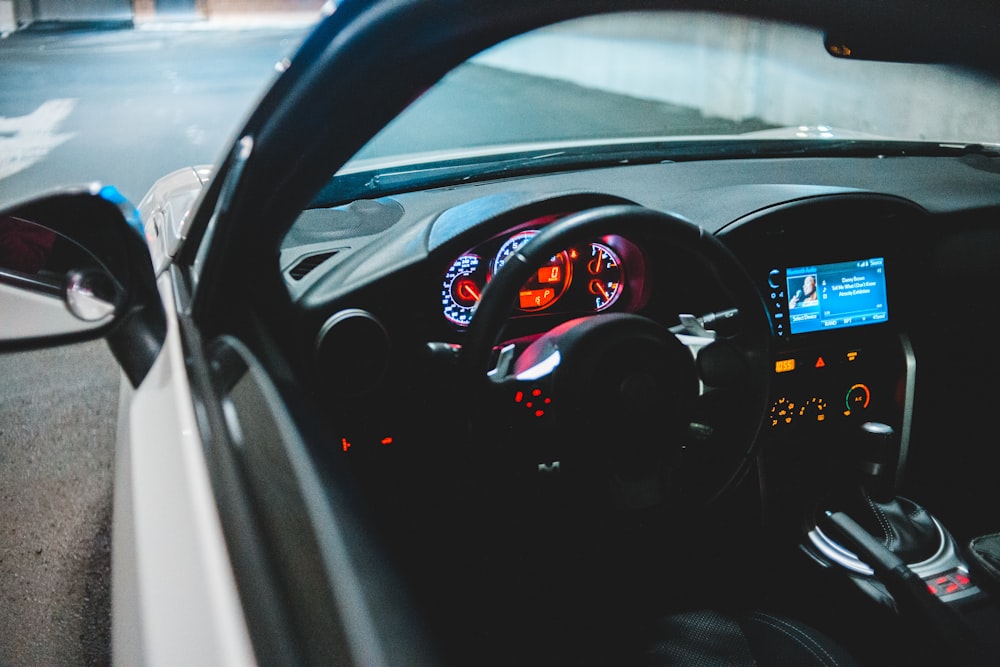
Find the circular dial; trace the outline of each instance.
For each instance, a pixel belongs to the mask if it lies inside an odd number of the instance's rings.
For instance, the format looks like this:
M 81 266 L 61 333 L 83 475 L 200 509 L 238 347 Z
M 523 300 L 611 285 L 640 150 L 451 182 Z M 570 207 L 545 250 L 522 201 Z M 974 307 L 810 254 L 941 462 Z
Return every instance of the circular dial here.
M 452 322 L 461 326 L 467 326 L 479 301 L 482 290 L 486 282 L 485 269 L 479 256 L 472 254 L 466 254 L 455 260 L 445 274 L 442 285 L 442 304 L 445 317 Z
M 609 247 L 603 244 L 592 243 L 590 257 L 586 265 L 588 280 L 587 288 L 593 299 L 595 311 L 601 311 L 611 306 L 619 297 L 623 291 L 622 268 L 621 261 L 617 254 Z
M 493 259 L 491 267 L 491 275 L 496 275 L 506 262 L 514 253 L 528 242 L 532 237 L 538 233 L 538 230 L 526 230 L 513 235 L 504 242 Z
M 845 416 L 851 416 L 852 413 L 862 412 L 868 408 L 871 398 L 871 392 L 867 385 L 860 383 L 856 383 L 848 391 L 845 397 Z
M 826 421 L 827 417 L 826 411 L 827 403 L 825 399 L 819 396 L 813 396 L 801 402 L 789 398 L 781 395 L 772 405 L 770 417 L 772 427 L 781 427 L 804 422 L 821 422 Z
M 809 421 L 821 422 L 826 420 L 826 411 L 827 403 L 823 398 L 815 396 L 808 399 L 800 408 L 797 415 Z
M 771 408 L 770 417 L 772 427 L 781 427 L 792 423 L 796 409 L 796 404 L 785 396 L 781 396 L 774 403 Z
M 546 264 L 538 268 L 532 276 L 520 289 L 518 306 L 522 312 L 532 312 L 546 309 L 559 299 L 572 281 L 572 269 L 567 252 L 563 251 L 551 257 Z M 515 234 L 505 241 L 498 251 L 492 263 L 492 274 L 494 275 L 504 266 L 505 262 L 536 234 L 538 230 L 527 230 Z

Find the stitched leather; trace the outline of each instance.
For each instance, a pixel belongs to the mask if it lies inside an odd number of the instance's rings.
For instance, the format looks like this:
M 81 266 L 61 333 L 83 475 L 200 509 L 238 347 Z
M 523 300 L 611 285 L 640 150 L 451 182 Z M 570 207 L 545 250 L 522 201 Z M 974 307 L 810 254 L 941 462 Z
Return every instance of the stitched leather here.
M 941 538 L 939 531 L 930 514 L 922 507 L 910 500 L 902 497 L 896 497 L 887 502 L 877 502 L 862 488 L 859 492 L 837 503 L 836 507 L 823 509 L 837 509 L 845 512 L 872 535 L 908 564 L 918 563 L 931 557 L 940 548 Z

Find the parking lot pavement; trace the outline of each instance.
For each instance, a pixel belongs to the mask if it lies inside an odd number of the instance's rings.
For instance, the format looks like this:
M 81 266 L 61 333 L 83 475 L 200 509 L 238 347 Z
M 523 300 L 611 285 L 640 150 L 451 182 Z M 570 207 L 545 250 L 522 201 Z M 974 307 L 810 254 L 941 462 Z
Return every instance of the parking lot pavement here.
M 0 122 L 8 126 L 0 134 L 0 163 L 18 162 L 19 169 L 0 178 L 0 203 L 18 200 L 62 186 L 87 184 L 96 181 L 114 185 L 136 203 L 160 176 L 185 166 L 214 162 L 268 83 L 276 76 L 275 63 L 294 52 L 306 32 L 305 25 L 249 28 L 40 32 L 19 32 L 0 41 Z
M 99 342 L 36 352 L 0 355 L 0 560 L 0 664 L 23 667 L 35 665 L 101 665 L 109 663 L 110 615 L 110 530 L 114 427 L 117 411 L 118 371 L 105 343 Z

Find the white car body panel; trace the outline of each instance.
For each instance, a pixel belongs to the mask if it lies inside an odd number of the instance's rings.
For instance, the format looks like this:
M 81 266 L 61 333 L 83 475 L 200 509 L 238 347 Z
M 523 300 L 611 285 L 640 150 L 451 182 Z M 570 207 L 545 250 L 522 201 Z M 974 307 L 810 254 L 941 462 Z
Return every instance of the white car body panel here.
M 210 167 L 187 167 L 171 173 L 159 179 L 143 198 L 137 207 L 141 218 L 155 273 L 159 276 L 170 263 L 186 237 L 194 204 L 202 188 L 212 173 Z
M 96 327 L 95 323 L 82 321 L 71 314 L 63 299 L 45 294 L 27 291 L 0 283 L 0 313 L 17 313 L 17 318 L 9 318 L 4 323 L 2 337 L 6 339 L 24 338 L 49 335 L 54 331 L 62 333 L 79 333 Z
M 139 665 L 235 667 L 256 664 L 209 479 L 188 382 L 169 273 L 159 277 L 158 286 L 167 312 L 168 330 L 164 347 L 144 382 L 135 391 L 123 377 L 116 452 L 113 533 L 112 593 L 113 599 L 112 654 L 115 665 L 134 667 Z

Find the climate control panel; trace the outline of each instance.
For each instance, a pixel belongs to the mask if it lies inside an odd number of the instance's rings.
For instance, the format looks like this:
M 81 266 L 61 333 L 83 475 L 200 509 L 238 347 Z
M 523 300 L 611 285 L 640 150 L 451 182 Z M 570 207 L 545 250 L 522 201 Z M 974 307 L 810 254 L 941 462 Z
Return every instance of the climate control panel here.
M 772 404 L 765 428 L 776 434 L 799 432 L 804 430 L 829 428 L 834 425 L 882 419 L 896 424 L 905 402 L 906 363 L 905 352 L 894 336 L 870 339 L 862 345 L 835 345 L 786 348 L 774 358 Z

